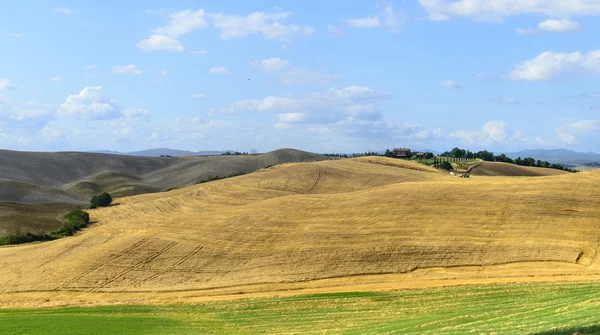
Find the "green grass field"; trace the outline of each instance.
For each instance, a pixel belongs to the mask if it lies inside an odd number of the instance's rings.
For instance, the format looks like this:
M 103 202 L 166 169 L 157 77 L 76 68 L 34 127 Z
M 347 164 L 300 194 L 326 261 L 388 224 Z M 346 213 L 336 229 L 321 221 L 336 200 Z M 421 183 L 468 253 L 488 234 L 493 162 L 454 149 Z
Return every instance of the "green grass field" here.
M 334 334 L 524 334 L 546 335 L 600 334 L 600 282 L 588 283 L 534 284 L 475 286 L 379 293 L 352 293 L 308 295 L 282 298 L 252 299 L 187 306 L 124 306 L 22 310 L 0 310 L 0 334 L 53 334 L 57 335 L 86 334 Z

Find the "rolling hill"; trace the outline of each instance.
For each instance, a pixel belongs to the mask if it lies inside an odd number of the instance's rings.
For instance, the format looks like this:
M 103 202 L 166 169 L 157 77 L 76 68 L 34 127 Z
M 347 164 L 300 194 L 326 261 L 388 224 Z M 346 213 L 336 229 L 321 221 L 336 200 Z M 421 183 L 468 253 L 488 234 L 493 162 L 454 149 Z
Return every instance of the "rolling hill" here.
M 564 281 L 600 279 L 600 268 L 597 257 L 600 228 L 596 223 L 600 213 L 600 173 L 596 172 L 520 178 L 475 176 L 469 179 L 457 178 L 417 163 L 378 157 L 277 165 L 246 175 L 165 192 L 119 198 L 115 206 L 89 211 L 95 224 L 75 236 L 50 242 L 0 248 L 0 304 L 7 306 L 52 306 L 57 305 L 185 302 L 322 292 L 372 291 L 473 284 L 543 281 Z
M 523 166 L 508 163 L 498 162 L 489 162 L 485 161 L 480 164 L 471 170 L 471 175 L 482 176 L 548 176 L 565 174 L 569 174 L 570 172 L 555 169 L 535 167 Z
M 200 181 L 218 176 L 223 177 L 248 173 L 272 165 L 290 162 L 321 160 L 326 158 L 316 154 L 290 149 L 282 149 L 268 153 L 256 155 L 185 157 L 143 157 L 75 152 L 59 152 L 55 153 L 39 152 L 0 151 L 0 204 L 5 204 L 0 209 L 0 216 L 7 219 L 0 222 L 0 235 L 17 223 L 25 229 L 38 229 L 43 227 L 50 231 L 61 224 L 56 218 L 66 208 L 87 205 L 91 196 L 104 192 L 108 192 L 117 197 L 164 191 L 168 189 L 195 184 Z M 49 211 L 39 217 L 38 221 L 27 224 L 25 219 L 13 220 L 15 211 L 24 210 L 23 214 L 29 211 L 39 212 L 37 204 L 56 203 L 56 211 L 50 206 L 41 206 Z

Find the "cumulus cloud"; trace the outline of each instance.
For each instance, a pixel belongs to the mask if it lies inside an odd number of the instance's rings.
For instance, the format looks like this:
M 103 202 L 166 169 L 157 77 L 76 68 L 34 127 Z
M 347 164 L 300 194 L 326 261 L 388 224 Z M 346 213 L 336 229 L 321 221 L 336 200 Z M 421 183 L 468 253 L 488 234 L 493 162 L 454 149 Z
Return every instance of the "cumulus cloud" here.
M 287 41 L 296 36 L 311 36 L 316 30 L 309 26 L 301 26 L 293 24 L 286 24 L 285 20 L 289 18 L 292 14 L 291 12 L 283 12 L 271 14 L 260 12 L 255 12 L 246 16 L 232 15 L 228 15 L 220 13 L 211 14 L 215 27 L 221 31 L 220 36 L 223 40 L 236 37 L 244 37 L 249 35 L 258 34 L 262 35 L 265 39 Z
M 229 74 L 230 72 L 228 68 L 224 67 L 213 67 L 209 69 L 209 74 L 213 75 L 222 74 Z
M 180 52 L 185 49 L 177 38 L 193 31 L 211 26 L 219 30 L 221 39 L 227 39 L 258 34 L 267 39 L 283 41 L 287 41 L 297 36 L 310 36 L 316 31 L 312 27 L 285 23 L 292 14 L 291 12 L 280 12 L 274 13 L 254 12 L 245 16 L 220 13 L 206 13 L 204 9 L 195 10 L 188 9 L 171 14 L 167 25 L 150 30 L 152 36 L 135 44 L 138 49 L 145 51 L 155 51 L 162 50 L 174 52 Z M 200 50 L 197 54 L 206 54 L 206 50 Z
M 50 77 L 50 81 L 55 82 L 61 82 L 62 80 L 60 76 L 55 76 L 51 78 Z
M 139 108 L 126 108 L 122 110 L 122 117 L 128 120 L 148 120 L 150 117 L 150 113 L 147 109 Z
M 8 99 L 0 103 L 0 124 L 3 124 L 11 128 L 30 129 L 38 129 L 40 128 L 55 117 L 56 111 L 54 107 L 50 104 L 45 104 L 34 102 L 30 102 L 23 104 L 14 104 Z
M 64 116 L 68 116 L 86 120 L 98 120 L 116 118 L 121 116 L 121 109 L 117 104 L 102 93 L 102 86 L 97 86 L 95 87 L 85 87 L 80 93 L 68 96 L 65 102 L 60 105 L 59 113 Z
M 508 125 L 503 121 L 490 121 L 484 124 L 483 129 L 475 131 L 458 130 L 448 135 L 450 138 L 454 138 L 462 141 L 467 144 L 478 144 L 491 145 L 505 142 L 507 138 L 506 130 Z
M 556 129 L 556 144 L 570 145 L 580 143 L 580 139 L 596 134 L 600 128 L 600 120 L 583 120 L 560 125 Z
M 192 98 L 197 99 L 204 99 L 205 97 L 205 95 L 201 93 L 196 93 L 192 95 Z
M 397 32 L 398 28 L 402 26 L 406 21 L 406 16 L 400 11 L 394 12 L 392 5 L 387 5 L 382 12 L 376 15 L 360 18 L 354 18 L 345 20 L 347 24 L 353 27 L 364 28 L 375 28 L 384 27 L 388 28 L 392 32 Z
M 164 35 L 156 34 L 152 35 L 147 39 L 142 40 L 136 43 L 136 48 L 141 50 L 145 52 L 160 51 L 180 52 L 184 51 L 184 47 L 182 46 L 180 41 L 174 38 Z
M 79 11 L 73 9 L 67 8 L 63 8 L 59 7 L 54 10 L 54 12 L 59 13 L 66 15 L 72 15 L 79 14 Z
M 472 0 L 419 0 L 419 3 L 428 11 L 430 20 L 441 21 L 459 17 L 482 21 L 500 21 L 507 17 L 526 14 L 533 14 L 544 15 L 553 17 L 566 18 L 573 16 L 591 16 L 600 15 L 600 3 L 596 0 L 571 0 L 567 2 L 563 0 L 482 0 L 476 1 Z
M 579 52 L 569 53 L 565 53 L 545 52 L 532 59 L 518 65 L 515 69 L 505 77 L 512 80 L 537 81 L 549 81 L 563 75 L 574 74 L 581 74 L 596 75 L 600 74 L 600 50 L 583 53 Z
M 0 90 L 15 89 L 15 87 L 8 79 L 4 78 L 5 79 L 0 78 Z
M 115 66 L 112 68 L 112 72 L 118 74 L 123 74 L 140 75 L 143 73 L 137 66 L 133 64 L 132 64 L 120 66 Z
M 286 129 L 292 125 L 313 124 L 330 125 L 342 122 L 349 122 L 355 125 L 360 121 L 377 122 L 381 121 L 382 116 L 377 106 L 377 102 L 390 97 L 387 93 L 369 88 L 357 86 L 349 86 L 341 89 L 332 88 L 324 92 L 315 93 L 302 98 L 270 96 L 262 99 L 253 99 L 237 101 L 219 112 L 224 113 L 247 112 L 257 112 L 272 113 L 277 115 L 276 129 Z
M 517 28 L 516 32 L 521 35 L 535 35 L 540 34 L 544 32 L 561 33 L 565 33 L 577 31 L 581 29 L 581 26 L 578 22 L 565 19 L 558 20 L 554 19 L 549 19 L 538 24 L 536 28 Z
M 285 85 L 304 85 L 308 84 L 325 85 L 335 81 L 338 77 L 334 75 L 324 74 L 318 73 L 310 70 L 293 67 L 291 63 L 287 59 L 273 58 L 265 59 L 261 61 L 254 61 L 251 63 L 253 67 L 260 69 L 264 75 L 276 77 Z
M 205 11 L 201 9 L 195 11 L 188 9 L 177 12 L 170 15 L 170 20 L 167 25 L 151 30 L 154 33 L 176 37 L 186 34 L 197 29 L 203 28 L 208 26 L 205 16 Z
M 440 84 L 445 87 L 451 89 L 460 89 L 461 87 L 461 85 L 456 82 L 452 80 L 445 80 L 440 83 Z
M 564 19 L 558 20 L 554 19 L 550 19 L 545 21 L 538 24 L 538 26 L 541 30 L 551 32 L 560 33 L 571 32 L 576 31 L 581 29 L 581 25 L 577 22 Z

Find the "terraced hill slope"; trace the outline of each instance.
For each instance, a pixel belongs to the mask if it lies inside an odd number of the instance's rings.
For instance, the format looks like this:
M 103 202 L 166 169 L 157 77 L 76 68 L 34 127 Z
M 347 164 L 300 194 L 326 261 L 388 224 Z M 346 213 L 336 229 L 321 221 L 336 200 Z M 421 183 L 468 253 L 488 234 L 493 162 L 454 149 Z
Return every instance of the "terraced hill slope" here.
M 471 175 L 488 176 L 549 176 L 565 174 L 569 174 L 571 172 L 556 169 L 522 166 L 508 163 L 498 162 L 488 162 L 486 161 L 471 170 Z
M 116 206 L 89 212 L 96 224 L 76 236 L 45 243 L 0 248 L 0 306 L 28 306 L 70 304 L 181 302 L 318 292 L 337 292 L 444 286 L 459 284 L 600 279 L 600 270 L 597 259 L 600 237 L 600 172 L 589 172 L 543 177 L 489 177 L 457 178 L 415 163 L 383 158 L 361 158 L 343 160 L 279 165 L 246 175 L 166 192 L 119 198 Z
M 17 225 L 25 229 L 51 230 L 59 226 L 60 222 L 55 219 L 69 205 L 86 205 L 92 196 L 106 191 L 116 197 L 163 191 L 170 188 L 192 185 L 199 181 L 217 176 L 224 177 L 252 172 L 271 165 L 292 162 L 323 160 L 323 156 L 291 149 L 281 149 L 269 153 L 256 155 L 187 157 L 183 158 L 167 157 L 141 157 L 75 152 L 48 153 L 44 152 L 25 152 L 0 150 L 0 216 L 8 219 L 0 221 L 0 236 L 12 226 Z M 29 223 L 10 219 L 13 212 L 26 213 L 30 211 L 39 212 L 39 203 L 57 203 L 56 210 L 46 206 L 47 211 L 37 221 Z M 5 207 L 10 207 L 10 211 L 3 211 Z

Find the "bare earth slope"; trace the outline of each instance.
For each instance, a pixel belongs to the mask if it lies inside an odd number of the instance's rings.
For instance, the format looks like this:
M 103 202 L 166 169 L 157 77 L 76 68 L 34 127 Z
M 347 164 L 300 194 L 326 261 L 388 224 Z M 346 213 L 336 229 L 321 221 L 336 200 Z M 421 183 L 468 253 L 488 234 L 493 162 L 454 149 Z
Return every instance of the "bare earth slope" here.
M 555 169 L 534 167 L 521 166 L 513 164 L 500 162 L 488 162 L 486 161 L 471 170 L 471 175 L 488 176 L 548 176 L 565 174 L 569 174 L 570 172 Z
M 252 172 L 270 165 L 291 162 L 322 160 L 323 156 L 291 149 L 281 149 L 269 153 L 256 155 L 206 156 L 177 158 L 173 157 L 142 157 L 75 152 L 46 153 L 42 152 L 25 152 L 0 150 L 0 203 L 16 203 L 27 204 L 50 203 L 81 205 L 87 204 L 91 196 L 107 191 L 116 197 L 163 191 L 170 188 L 192 185 L 199 181 L 218 176 L 223 177 Z M 24 225 L 27 229 L 37 227 L 55 228 L 60 222 L 53 219 Z M 1 221 L 0 226 L 0 236 L 6 231 L 8 225 L 12 225 L 15 221 Z M 55 217 L 60 213 L 49 208 L 48 217 Z M 0 215 L 4 215 L 1 206 Z
M 95 224 L 76 236 L 45 243 L 0 248 L 0 306 L 35 306 L 39 305 L 174 302 L 189 302 L 247 296 L 358 290 L 376 290 L 478 283 L 600 279 L 597 254 L 600 237 L 600 172 L 589 172 L 543 177 L 490 177 L 456 178 L 414 163 L 384 158 L 362 158 L 345 160 L 289 164 L 265 169 L 251 174 L 162 193 L 148 194 L 118 199 L 119 205 L 90 212 Z

